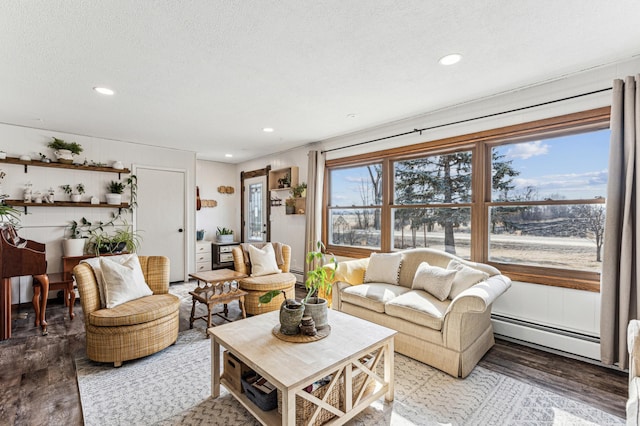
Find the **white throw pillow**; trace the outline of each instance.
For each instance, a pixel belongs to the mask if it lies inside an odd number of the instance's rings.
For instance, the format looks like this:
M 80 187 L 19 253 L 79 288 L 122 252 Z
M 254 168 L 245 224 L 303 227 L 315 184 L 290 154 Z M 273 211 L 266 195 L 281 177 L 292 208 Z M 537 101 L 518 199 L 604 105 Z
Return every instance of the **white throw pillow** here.
M 455 260 L 451 260 L 446 268 L 449 270 L 453 270 L 457 271 L 451 289 L 449 296 L 449 299 L 453 299 L 465 290 L 482 281 L 486 280 L 490 275 L 487 273 L 465 265 Z
M 104 284 L 102 279 L 102 275 L 101 271 L 100 262 L 101 257 L 95 257 L 82 260 L 80 263 L 86 263 L 93 269 L 96 280 L 98 287 L 100 299 L 100 307 L 105 309 L 106 305 L 106 300 L 104 290 Z M 122 264 L 130 260 L 131 257 L 135 257 L 139 265 L 139 261 L 137 258 L 137 254 L 133 253 L 134 254 L 128 254 L 109 256 L 109 259 L 117 263 Z
M 271 243 L 266 243 L 261 250 L 251 245 L 249 247 L 249 254 L 251 265 L 251 276 L 255 277 L 283 272 L 278 268 L 273 247 Z
M 402 253 L 372 253 L 370 256 L 370 260 L 365 272 L 364 281 L 366 283 L 385 283 L 398 285 L 400 267 L 402 260 Z
M 128 260 L 121 264 L 112 260 L 107 257 L 100 257 L 100 266 L 104 288 L 106 303 L 106 308 L 113 308 L 123 303 L 154 294 L 145 281 L 137 256 L 131 256 Z
M 422 262 L 416 270 L 412 285 L 412 289 L 416 289 L 425 290 L 441 301 L 444 301 L 449 295 L 457 271 L 451 270 L 429 265 L 427 262 Z

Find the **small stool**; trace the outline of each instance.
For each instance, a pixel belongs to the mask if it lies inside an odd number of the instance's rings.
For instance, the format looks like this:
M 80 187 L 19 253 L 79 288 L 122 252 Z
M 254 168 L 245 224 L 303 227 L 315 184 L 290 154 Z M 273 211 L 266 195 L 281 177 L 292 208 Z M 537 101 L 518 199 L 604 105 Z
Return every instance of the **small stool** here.
M 35 321 L 35 326 L 42 325 L 42 335 L 48 335 L 47 324 L 45 317 L 46 308 L 49 291 L 60 290 L 64 290 L 64 305 L 69 307 L 69 316 L 72 321 L 74 317 L 73 308 L 76 297 L 75 292 L 73 287 L 75 282 L 73 276 L 70 272 L 61 272 L 44 275 L 33 276 L 33 297 L 32 302 L 36 316 Z

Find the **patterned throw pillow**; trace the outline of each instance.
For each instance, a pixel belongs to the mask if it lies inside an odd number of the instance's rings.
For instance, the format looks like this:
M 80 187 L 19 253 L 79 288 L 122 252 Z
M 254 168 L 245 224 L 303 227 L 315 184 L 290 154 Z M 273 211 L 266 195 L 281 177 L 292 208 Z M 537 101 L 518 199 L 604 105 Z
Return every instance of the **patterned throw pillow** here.
M 402 253 L 372 253 L 370 257 L 369 263 L 365 272 L 364 281 L 366 283 L 385 283 L 398 285 L 400 267 L 402 260 Z
M 412 285 L 412 289 L 416 289 L 425 290 L 441 301 L 444 301 L 449 295 L 457 271 L 451 270 L 429 265 L 427 262 L 423 262 L 417 267 Z
M 462 264 L 456 260 L 451 260 L 446 268 L 449 270 L 453 270 L 457 271 L 451 289 L 449 296 L 449 299 L 453 299 L 465 290 L 482 281 L 486 280 L 490 275 L 487 273 Z

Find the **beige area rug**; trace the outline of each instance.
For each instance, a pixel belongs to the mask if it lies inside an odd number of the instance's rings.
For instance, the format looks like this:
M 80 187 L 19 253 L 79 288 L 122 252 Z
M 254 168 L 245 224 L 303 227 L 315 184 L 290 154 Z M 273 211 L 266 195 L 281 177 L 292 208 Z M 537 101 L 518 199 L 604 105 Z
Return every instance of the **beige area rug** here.
M 110 365 L 92 362 L 84 358 L 76 359 L 77 377 L 86 425 L 254 425 L 260 424 L 221 386 L 221 396 L 215 400 L 210 397 L 210 341 L 204 337 L 205 322 L 197 321 L 194 329 L 181 332 L 176 344 L 154 355 L 138 360 L 126 362 L 117 370 Z M 623 425 L 624 420 L 592 407 L 500 374 L 478 367 L 464 380 L 457 379 L 410 358 L 395 354 L 395 400 L 391 403 L 377 401 L 347 424 L 357 425 Z M 181 308 L 181 329 L 187 328 L 191 304 L 188 292 L 194 285 L 171 286 L 171 292 L 180 296 L 184 302 Z M 230 308 L 230 316 L 239 316 L 239 311 L 234 303 Z M 219 318 L 214 322 L 223 323 Z

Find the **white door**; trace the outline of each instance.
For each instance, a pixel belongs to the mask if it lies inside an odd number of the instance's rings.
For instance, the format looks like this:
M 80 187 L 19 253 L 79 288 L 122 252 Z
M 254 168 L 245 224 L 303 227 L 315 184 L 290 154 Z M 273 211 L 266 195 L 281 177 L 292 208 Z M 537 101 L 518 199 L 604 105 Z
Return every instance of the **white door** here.
M 135 225 L 142 238 L 141 246 L 138 252 L 141 255 L 162 255 L 170 258 L 170 282 L 185 281 L 186 249 L 185 215 L 186 201 L 186 191 L 185 187 L 186 177 L 185 171 L 181 170 L 155 168 L 144 166 L 137 166 L 134 171 L 138 183 L 137 202 L 138 206 L 135 212 Z
M 267 242 L 267 203 L 269 198 L 266 175 L 258 177 L 250 178 L 244 180 L 245 189 L 244 192 L 244 216 L 245 220 L 244 229 L 244 242 Z

